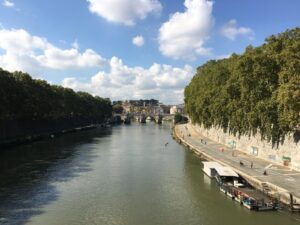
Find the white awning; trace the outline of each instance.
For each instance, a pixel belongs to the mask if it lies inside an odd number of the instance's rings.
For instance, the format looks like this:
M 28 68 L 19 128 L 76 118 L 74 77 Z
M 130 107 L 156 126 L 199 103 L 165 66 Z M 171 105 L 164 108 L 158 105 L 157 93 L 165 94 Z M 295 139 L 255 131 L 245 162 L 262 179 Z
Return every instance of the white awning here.
M 205 168 L 214 169 L 216 170 L 219 176 L 235 177 L 239 177 L 239 175 L 230 167 L 223 166 L 217 162 L 211 161 L 207 162 L 203 162 L 203 164 Z
M 232 168 L 228 167 L 220 166 L 222 167 L 216 167 L 215 169 L 219 175 L 220 176 L 235 177 L 239 177 L 239 176 Z
M 207 161 L 209 162 L 202 162 L 205 168 L 206 167 L 210 169 L 215 169 L 217 167 L 224 167 L 222 165 L 217 162 L 211 161 Z

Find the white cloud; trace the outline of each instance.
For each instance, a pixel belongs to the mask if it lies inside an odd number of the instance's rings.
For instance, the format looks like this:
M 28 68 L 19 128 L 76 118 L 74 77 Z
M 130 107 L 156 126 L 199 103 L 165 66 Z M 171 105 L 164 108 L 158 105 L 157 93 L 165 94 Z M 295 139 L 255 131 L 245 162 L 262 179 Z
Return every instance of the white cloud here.
M 229 22 L 224 25 L 221 29 L 221 34 L 225 37 L 231 40 L 235 40 L 238 35 L 246 35 L 250 38 L 248 39 L 253 39 L 254 33 L 252 29 L 245 27 L 238 27 L 237 25 L 237 21 L 235 20 L 230 20 Z
M 183 68 L 178 68 L 167 65 L 153 64 L 150 68 L 146 69 L 141 67 L 129 67 L 124 64 L 122 60 L 116 57 L 112 57 L 110 61 L 110 68 L 109 72 L 101 71 L 91 77 L 90 81 L 84 82 L 72 77 L 63 79 L 63 86 L 72 88 L 76 90 L 80 90 L 87 91 L 91 93 L 116 100 L 148 98 L 156 98 L 166 103 L 178 103 L 183 101 L 183 89 L 190 81 L 194 73 L 192 67 L 187 65 Z
M 4 0 L 2 3 L 3 6 L 7 7 L 11 7 L 11 8 L 15 6 L 15 5 L 12 1 L 6 0 Z
M 108 61 L 91 49 L 80 52 L 77 48 L 63 49 L 57 47 L 52 44 L 45 38 L 32 35 L 23 29 L 17 30 L 13 29 L 9 30 L 5 29 L 0 29 L 0 67 L 10 71 L 20 70 L 29 73 L 34 76 L 38 77 L 50 69 L 61 70 L 66 70 L 75 68 L 84 69 L 91 67 L 96 68 L 100 68 L 99 72 L 94 75 L 88 80 L 84 80 L 73 77 L 66 77 L 62 83 L 65 87 L 69 87 L 78 90 L 86 91 L 100 96 L 112 98 L 113 100 L 120 99 L 156 98 L 166 103 L 179 103 L 183 101 L 183 89 L 190 81 L 194 73 L 193 67 L 187 65 L 182 68 L 175 67 L 168 65 L 154 64 L 148 68 L 127 66 L 120 58 L 113 57 Z M 101 66 L 105 64 L 109 68 L 102 69 Z
M 144 40 L 143 36 L 137 35 L 139 36 L 137 36 L 132 39 L 132 43 L 137 46 L 140 47 L 144 45 Z
M 100 67 L 105 63 L 105 59 L 92 50 L 88 49 L 81 53 L 76 48 L 66 49 L 61 49 L 48 42 L 46 38 L 31 35 L 26 31 L 22 29 L 10 29 L 12 30 L 4 29 L 0 29 L 0 47 L 4 52 L 4 54 L 0 55 L 0 66 L 10 71 L 21 70 L 30 73 L 35 76 L 45 69 L 60 69 L 60 70 L 72 68 L 79 69 L 77 68 Z
M 37 56 L 36 58 L 41 64 L 44 67 L 52 69 L 59 69 L 61 70 L 74 68 L 74 69 L 90 67 L 100 67 L 104 64 L 105 60 L 99 55 L 91 49 L 88 49 L 82 53 L 79 53 L 78 50 L 73 48 L 64 50 L 57 48 L 52 46 L 52 47 L 45 49 L 43 55 Z
M 71 89 L 78 90 L 88 92 L 90 89 L 90 84 L 84 83 L 85 82 L 80 82 L 76 79 L 78 78 L 72 77 L 67 77 L 69 78 L 64 78 L 63 83 L 62 85 L 66 87 L 73 88 Z
M 77 39 L 72 43 L 72 47 L 76 49 L 79 49 L 79 44 Z
M 111 22 L 120 23 L 130 26 L 134 25 L 138 19 L 145 19 L 149 13 L 158 13 L 161 11 L 162 7 L 161 3 L 157 0 L 87 0 L 89 3 L 89 9 L 91 12 L 96 14 Z
M 6 70 L 13 72 L 14 71 L 21 71 L 26 72 L 36 77 L 40 75 L 43 70 L 39 63 L 34 56 L 31 55 L 21 54 L 8 53 L 4 55 L 0 55 L 0 67 L 1 67 Z
M 183 59 L 194 60 L 196 56 L 203 55 L 208 55 L 211 50 L 205 47 L 204 46 L 205 41 L 209 38 L 209 34 L 214 22 L 212 14 L 213 2 L 209 0 L 185 0 L 184 5 L 186 8 L 184 12 L 177 12 L 170 17 L 169 21 L 165 22 L 160 28 L 158 38 L 159 44 L 159 48 L 162 54 L 166 56 L 171 57 L 175 59 Z
M 10 30 L 6 29 L 1 29 L 0 32 L 0 48 L 4 49 L 5 50 L 9 53 L 18 54 L 28 54 L 32 55 L 36 49 L 45 49 L 47 48 L 49 44 L 45 38 L 43 38 L 35 36 L 30 35 L 28 32 L 22 29 L 17 30 L 13 29 Z

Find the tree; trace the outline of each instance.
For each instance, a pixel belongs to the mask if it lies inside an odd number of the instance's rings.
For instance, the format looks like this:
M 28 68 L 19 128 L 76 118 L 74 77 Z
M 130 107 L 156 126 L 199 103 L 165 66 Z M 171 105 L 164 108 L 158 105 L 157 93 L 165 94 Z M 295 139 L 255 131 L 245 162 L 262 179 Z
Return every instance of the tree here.
M 57 120 L 61 119 L 78 120 L 84 120 L 97 121 L 101 122 L 110 117 L 112 112 L 112 108 L 110 100 L 95 96 L 95 97 L 85 92 L 75 92 L 71 89 L 55 85 L 52 86 L 45 81 L 32 79 L 29 74 L 18 72 L 10 73 L 0 68 L 0 120 Z
M 188 118 L 179 113 L 176 113 L 174 117 L 174 122 L 175 124 L 182 123 L 187 123 L 188 122 Z
M 117 114 L 122 114 L 123 113 L 123 109 L 122 105 L 118 104 L 114 104 L 116 105 L 113 105 L 113 112 Z
M 300 110 L 300 29 L 296 28 L 282 33 L 276 36 L 274 35 L 266 39 L 266 43 L 261 46 L 257 47 L 248 46 L 242 55 L 233 54 L 230 58 L 219 60 L 212 60 L 197 69 L 197 72 L 190 83 L 185 89 L 185 106 L 187 111 L 193 122 L 202 125 L 207 129 L 213 126 L 218 127 L 235 135 L 252 135 L 260 132 L 262 139 L 272 140 L 273 143 L 283 142 L 286 134 L 294 132 L 299 128 L 300 122 L 299 114 Z

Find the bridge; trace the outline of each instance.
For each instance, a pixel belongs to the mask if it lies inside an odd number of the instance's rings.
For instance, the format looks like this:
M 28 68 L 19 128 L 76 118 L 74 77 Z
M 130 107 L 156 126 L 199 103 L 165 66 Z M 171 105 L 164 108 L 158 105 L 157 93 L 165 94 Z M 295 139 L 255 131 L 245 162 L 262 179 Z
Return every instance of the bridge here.
M 133 119 L 139 122 L 140 123 L 146 123 L 146 120 L 148 120 L 156 122 L 157 124 L 161 124 L 163 120 L 164 121 L 173 121 L 174 117 L 174 115 L 158 113 L 129 113 L 125 114 L 115 114 L 113 115 L 113 119 L 114 123 L 119 123 L 130 124 Z
M 122 114 L 114 113 L 112 117 L 112 123 L 117 124 L 122 124 L 120 123 L 129 124 L 131 123 L 131 118 L 133 117 L 129 114 Z
M 154 121 L 159 124 L 161 124 L 163 120 L 164 121 L 173 121 L 174 117 L 174 115 L 159 113 L 141 113 L 139 114 L 135 114 L 134 117 L 136 120 L 137 121 L 141 123 L 146 123 L 146 120 Z

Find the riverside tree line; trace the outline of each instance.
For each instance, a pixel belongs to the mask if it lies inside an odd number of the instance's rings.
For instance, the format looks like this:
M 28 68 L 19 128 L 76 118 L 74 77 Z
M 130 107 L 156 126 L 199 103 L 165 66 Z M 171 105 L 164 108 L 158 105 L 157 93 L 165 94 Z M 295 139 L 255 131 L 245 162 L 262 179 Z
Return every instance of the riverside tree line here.
M 262 46 L 256 47 L 249 46 L 242 55 L 233 54 L 230 58 L 219 60 L 212 60 L 197 69 L 197 72 L 190 83 L 185 89 L 185 104 L 187 112 L 193 122 L 201 125 L 207 128 L 216 127 L 221 128 L 226 132 L 236 135 L 254 135 L 259 132 L 262 139 L 272 141 L 273 144 L 283 142 L 286 134 L 299 132 L 300 116 L 300 29 L 297 28 L 269 37 Z
M 55 126 L 55 130 L 60 129 L 74 128 L 74 126 L 87 125 L 91 123 L 99 123 L 104 122 L 106 118 L 110 118 L 112 111 L 111 101 L 97 96 L 96 97 L 84 92 L 75 92 L 71 89 L 49 84 L 43 80 L 32 79 L 28 74 L 20 72 L 10 73 L 0 68 L 0 121 L 1 127 L 0 140 L 6 138 L 13 138 L 14 134 L 18 136 L 32 134 L 40 131 L 44 132 L 51 131 L 51 126 Z M 68 121 L 63 125 L 63 121 Z M 45 128 L 46 123 L 49 127 Z M 13 126 L 15 130 L 11 130 Z

